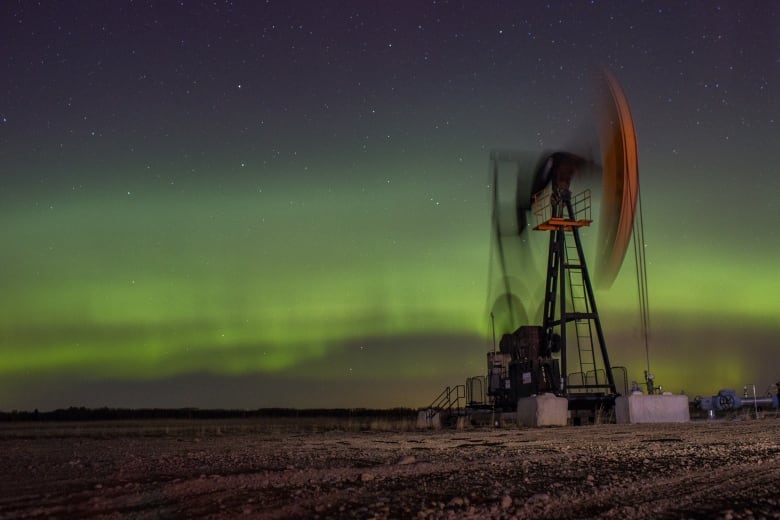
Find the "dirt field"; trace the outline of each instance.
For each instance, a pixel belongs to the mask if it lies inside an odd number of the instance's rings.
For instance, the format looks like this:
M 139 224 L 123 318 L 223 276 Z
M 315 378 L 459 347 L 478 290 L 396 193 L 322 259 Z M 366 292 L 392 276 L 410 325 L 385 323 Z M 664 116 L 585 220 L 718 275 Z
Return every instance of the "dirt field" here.
M 0 424 L 0 518 L 68 517 L 157 518 L 161 517 L 360 518 L 780 518 L 780 418 L 756 420 L 697 422 L 680 425 L 609 425 L 540 429 L 518 428 L 412 432 L 317 430 L 310 424 L 303 429 L 292 423 L 272 425 L 258 421 L 161 421 L 35 425 L 27 424 Z

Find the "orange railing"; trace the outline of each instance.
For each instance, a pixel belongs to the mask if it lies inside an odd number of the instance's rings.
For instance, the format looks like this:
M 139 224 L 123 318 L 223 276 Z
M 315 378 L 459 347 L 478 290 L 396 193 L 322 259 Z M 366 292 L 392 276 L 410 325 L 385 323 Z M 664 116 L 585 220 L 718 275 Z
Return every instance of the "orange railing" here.
M 552 188 L 548 187 L 533 196 L 532 206 L 535 222 L 535 229 L 547 229 L 553 219 L 553 207 L 551 202 Z M 573 196 L 572 203 L 572 208 L 575 215 L 569 215 L 568 218 L 561 216 L 559 220 L 586 225 L 591 222 L 591 193 L 589 188 Z

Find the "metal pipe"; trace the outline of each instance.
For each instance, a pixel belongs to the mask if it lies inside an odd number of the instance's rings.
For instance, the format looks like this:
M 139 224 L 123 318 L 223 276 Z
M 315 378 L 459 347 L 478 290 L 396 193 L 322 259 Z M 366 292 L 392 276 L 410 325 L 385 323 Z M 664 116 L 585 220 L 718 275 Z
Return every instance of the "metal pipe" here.
M 741 403 L 742 407 L 749 406 L 773 406 L 773 399 L 770 397 L 758 397 L 754 398 L 742 398 Z

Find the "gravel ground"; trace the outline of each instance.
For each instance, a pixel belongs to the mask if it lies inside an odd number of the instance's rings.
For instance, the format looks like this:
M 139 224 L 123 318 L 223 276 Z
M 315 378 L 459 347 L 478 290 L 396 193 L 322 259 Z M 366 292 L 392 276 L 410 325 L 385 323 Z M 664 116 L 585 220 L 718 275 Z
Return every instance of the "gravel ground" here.
M 68 517 L 155 518 L 166 517 L 353 518 L 780 518 L 780 418 L 753 420 L 700 422 L 672 425 L 606 425 L 536 429 L 513 428 L 454 431 L 313 431 L 244 421 L 158 422 L 34 425 L 0 424 L 0 518 Z

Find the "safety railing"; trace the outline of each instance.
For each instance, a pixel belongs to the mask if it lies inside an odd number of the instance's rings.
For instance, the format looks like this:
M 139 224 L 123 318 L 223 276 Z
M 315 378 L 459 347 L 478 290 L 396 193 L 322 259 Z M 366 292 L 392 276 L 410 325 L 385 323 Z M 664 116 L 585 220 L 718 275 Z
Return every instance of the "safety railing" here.
M 470 405 L 483 405 L 487 404 L 487 376 L 473 376 L 466 379 L 466 402 Z
M 429 419 L 437 413 L 443 411 L 449 412 L 462 410 L 465 406 L 466 402 L 466 390 L 465 385 L 457 385 L 453 387 L 448 386 L 441 392 L 427 408 Z
M 552 190 L 550 186 L 533 195 L 532 206 L 536 228 L 541 228 L 550 222 L 553 217 Z M 581 223 L 589 223 L 592 221 L 591 216 L 591 191 L 587 189 L 575 195 L 572 199 L 572 207 L 574 214 L 567 217 L 559 216 L 560 219 Z

